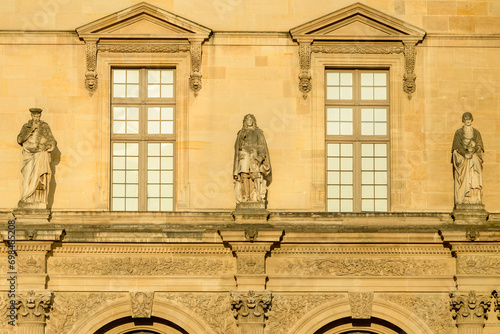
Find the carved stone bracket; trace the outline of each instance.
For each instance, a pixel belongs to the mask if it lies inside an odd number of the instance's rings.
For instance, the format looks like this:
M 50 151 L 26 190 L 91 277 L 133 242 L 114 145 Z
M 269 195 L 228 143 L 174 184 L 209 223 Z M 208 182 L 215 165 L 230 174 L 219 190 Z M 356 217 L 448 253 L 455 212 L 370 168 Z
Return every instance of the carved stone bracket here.
M 189 80 L 189 84 L 191 89 L 197 95 L 202 86 L 201 79 L 202 76 L 201 73 L 202 47 L 201 46 L 202 41 L 198 40 L 190 41 L 191 68 L 191 72 Z
M 311 41 L 299 43 L 300 70 L 299 79 L 300 80 L 299 85 L 299 89 L 303 94 L 303 98 L 306 99 L 308 94 L 312 88 L 311 79 L 310 67 L 311 67 Z
M 92 40 L 90 41 L 86 41 L 86 60 L 87 70 L 85 74 L 85 87 L 89 91 L 90 97 L 96 91 L 98 83 L 96 68 L 97 64 L 97 41 Z
M 130 292 L 131 308 L 132 314 L 132 318 L 151 318 L 153 303 L 154 296 L 154 292 Z
M 414 73 L 416 58 L 416 46 L 412 43 L 404 43 L 405 73 L 403 79 L 403 89 L 408 95 L 408 99 L 411 99 L 412 95 L 416 90 L 416 84 L 415 82 L 416 78 L 416 74 Z
M 351 312 L 351 319 L 370 319 L 372 312 L 372 307 L 374 296 L 374 292 L 348 292 L 349 297 Z
M 472 289 L 468 294 L 464 293 L 454 292 L 450 293 L 450 310 L 454 319 L 456 320 L 456 326 L 460 328 L 461 326 L 468 327 L 474 326 L 475 327 L 483 327 L 488 315 L 487 314 L 491 305 L 491 295 L 477 295 Z
M 234 317 L 237 319 L 239 327 L 247 325 L 253 326 L 257 326 L 263 329 L 265 321 L 268 317 L 268 313 L 271 308 L 272 295 L 270 291 L 256 291 L 250 290 L 247 292 L 235 291 L 231 292 L 231 307 Z
M 18 293 L 16 297 L 16 303 L 18 310 L 19 308 L 18 319 L 19 325 L 22 326 L 25 324 L 44 324 L 46 319 L 49 315 L 49 311 L 52 304 L 52 291 L 48 290 L 40 291 L 28 290 L 30 291 Z

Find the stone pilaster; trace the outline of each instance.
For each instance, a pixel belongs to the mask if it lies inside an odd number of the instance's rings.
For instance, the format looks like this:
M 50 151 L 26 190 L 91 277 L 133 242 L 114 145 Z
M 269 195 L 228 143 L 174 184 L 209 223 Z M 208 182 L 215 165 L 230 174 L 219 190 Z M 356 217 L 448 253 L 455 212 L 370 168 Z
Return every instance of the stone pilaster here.
M 264 332 L 265 322 L 268 317 L 268 313 L 271 308 L 272 295 L 270 291 L 255 291 L 251 290 L 247 292 L 239 291 L 233 291 L 231 294 L 231 306 L 234 316 L 237 320 L 238 330 L 238 334 L 263 334 Z
M 44 334 L 45 332 L 46 318 L 50 315 L 48 314 L 52 304 L 52 291 L 48 290 L 36 291 L 31 290 L 18 293 L 16 297 L 16 303 L 18 310 L 17 318 L 18 334 Z
M 488 294 L 477 294 L 472 289 L 468 294 L 464 292 L 456 292 L 450 293 L 450 310 L 452 311 L 453 317 L 456 321 L 456 325 L 458 328 L 458 334 L 482 334 L 486 318 L 491 305 L 491 296 Z

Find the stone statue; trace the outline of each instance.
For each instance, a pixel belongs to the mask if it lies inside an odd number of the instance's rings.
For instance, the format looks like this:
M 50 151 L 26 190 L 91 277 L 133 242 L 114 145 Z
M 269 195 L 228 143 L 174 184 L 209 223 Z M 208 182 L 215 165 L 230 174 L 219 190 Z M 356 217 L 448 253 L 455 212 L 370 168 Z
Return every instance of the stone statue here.
M 452 148 L 452 161 L 454 169 L 454 181 L 455 205 L 460 204 L 481 204 L 482 200 L 482 180 L 483 166 L 482 168 L 484 148 L 480 132 L 472 127 L 473 117 L 471 113 L 467 112 L 463 114 L 462 119 L 464 126 L 455 132 Z
M 18 143 L 23 147 L 23 159 L 21 171 L 23 175 L 23 192 L 20 200 L 18 204 L 19 207 L 38 208 L 46 208 L 51 175 L 50 160 L 50 153 L 55 147 L 57 143 L 53 136 L 48 124 L 40 120 L 42 109 L 35 108 L 30 109 L 32 119 L 28 123 L 24 124 L 17 138 Z
M 264 203 L 266 196 L 266 187 L 271 181 L 271 166 L 267 144 L 262 130 L 257 127 L 255 116 L 251 114 L 247 114 L 243 120 L 243 128 L 238 132 L 235 144 L 234 162 L 233 173 L 235 194 L 237 203 L 246 202 L 257 202 Z

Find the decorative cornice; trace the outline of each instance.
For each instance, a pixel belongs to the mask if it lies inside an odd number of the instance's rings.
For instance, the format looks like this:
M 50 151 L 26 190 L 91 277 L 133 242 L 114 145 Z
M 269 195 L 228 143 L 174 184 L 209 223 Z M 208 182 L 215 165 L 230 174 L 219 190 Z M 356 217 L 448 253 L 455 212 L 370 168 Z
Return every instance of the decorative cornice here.
M 154 296 L 154 292 L 130 292 L 131 310 L 132 314 L 132 318 L 151 318 L 153 303 Z
M 241 322 L 256 322 L 260 320 L 262 322 L 268 318 L 268 313 L 271 308 L 272 294 L 268 291 L 256 291 L 250 290 L 246 292 L 235 291 L 231 292 L 231 308 L 232 308 L 234 317 Z
M 441 248 L 391 247 L 317 247 L 315 244 L 310 246 L 284 247 L 273 249 L 271 254 L 323 254 L 328 255 L 332 254 L 339 255 L 401 255 L 426 255 L 449 256 L 451 252 L 447 249 Z
M 450 293 L 450 310 L 454 319 L 457 321 L 457 326 L 464 323 L 485 325 L 483 321 L 487 319 L 489 310 L 491 305 L 491 295 L 477 295 L 473 289 L 468 294 L 466 293 L 454 292 Z
M 181 246 L 177 247 L 161 246 L 145 246 L 147 247 L 140 246 L 136 247 L 132 246 L 125 246 L 117 245 L 113 246 L 91 245 L 63 245 L 63 246 L 55 249 L 53 254 L 175 254 L 198 255 L 230 255 L 232 254 L 231 250 L 218 245 L 214 247 L 210 246 Z
M 457 274 L 472 275 L 476 275 L 487 276 L 489 275 L 496 276 L 500 275 L 500 257 L 494 257 L 487 255 L 459 255 L 457 259 Z
M 30 290 L 26 292 L 21 292 L 17 294 L 16 299 L 17 308 L 19 309 L 18 320 L 20 323 L 25 322 L 37 322 L 44 323 L 46 318 L 49 316 L 49 311 L 51 307 L 52 301 L 52 291 L 49 290 L 39 291 Z
M 237 252 L 248 253 L 259 253 L 266 252 L 270 251 L 271 243 L 230 243 L 230 245 L 233 251 Z
M 52 243 L 38 243 L 34 240 L 33 243 L 29 242 L 16 242 L 16 251 L 21 252 L 25 251 L 28 252 L 47 252 L 51 250 L 52 248 Z

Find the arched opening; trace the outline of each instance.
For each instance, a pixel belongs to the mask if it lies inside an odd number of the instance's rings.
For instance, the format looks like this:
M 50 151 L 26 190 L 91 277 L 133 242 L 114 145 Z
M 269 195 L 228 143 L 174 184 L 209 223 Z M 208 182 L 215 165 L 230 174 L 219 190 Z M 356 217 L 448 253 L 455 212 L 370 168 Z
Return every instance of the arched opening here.
M 349 317 L 345 317 L 331 322 L 317 330 L 314 334 L 407 334 L 406 332 L 397 326 L 389 322 L 379 318 L 373 317 L 369 319 L 353 319 Z
M 158 317 L 144 318 L 123 317 L 123 318 L 118 319 L 111 322 L 98 329 L 94 334 L 189 334 L 188 332 L 179 326 L 167 320 Z

